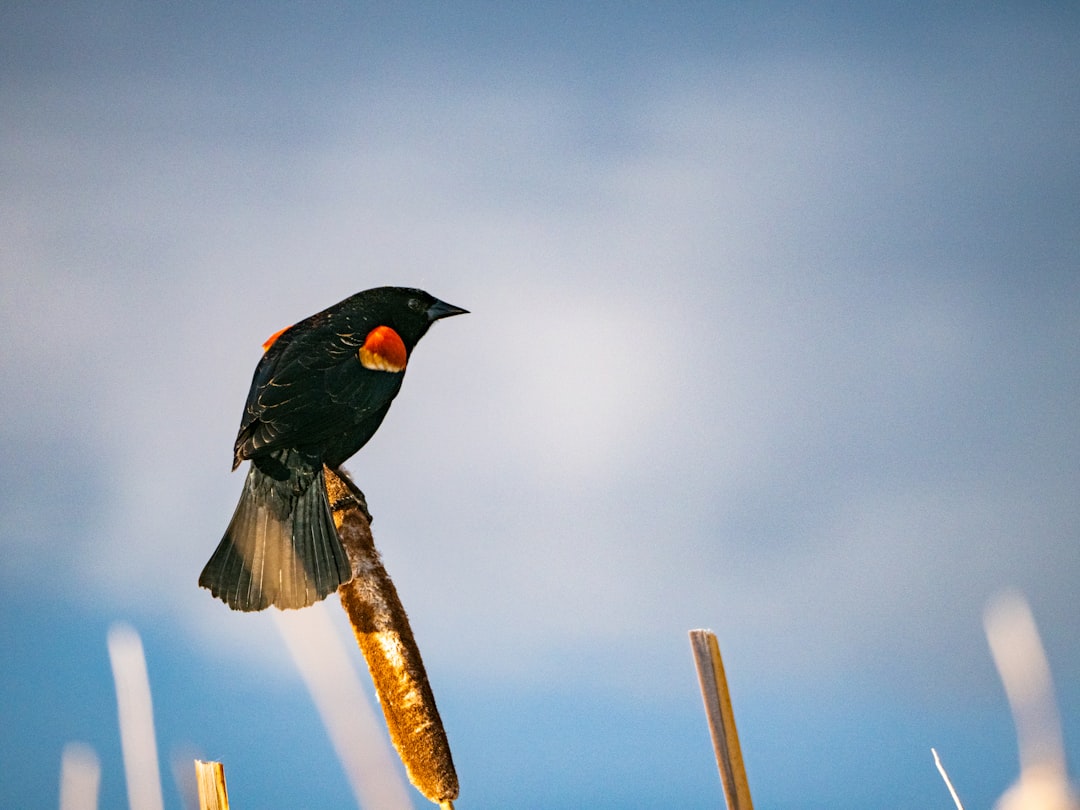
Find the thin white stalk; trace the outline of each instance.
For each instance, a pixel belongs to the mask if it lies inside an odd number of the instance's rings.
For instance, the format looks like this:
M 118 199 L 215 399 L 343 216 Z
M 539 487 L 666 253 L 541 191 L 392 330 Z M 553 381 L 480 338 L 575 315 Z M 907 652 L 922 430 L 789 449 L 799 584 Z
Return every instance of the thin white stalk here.
M 947 787 L 952 798 L 958 810 L 964 810 L 963 806 L 953 785 L 941 761 L 936 749 L 931 748 L 932 755 L 936 766 Z

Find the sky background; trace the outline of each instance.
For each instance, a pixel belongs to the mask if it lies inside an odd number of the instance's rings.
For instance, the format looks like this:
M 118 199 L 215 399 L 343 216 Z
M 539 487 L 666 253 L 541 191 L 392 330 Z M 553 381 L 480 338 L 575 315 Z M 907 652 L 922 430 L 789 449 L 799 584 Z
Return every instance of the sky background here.
M 230 472 L 231 448 L 262 341 L 272 333 L 359 290 L 387 283 L 421 287 L 473 314 L 437 324 L 417 349 L 401 394 L 377 436 L 346 467 L 369 498 L 376 540 L 411 618 L 456 758 L 462 807 L 719 807 L 722 801 L 686 633 L 711 626 L 721 641 L 755 804 L 765 808 L 951 807 L 929 751 L 936 746 L 966 806 L 987 807 L 1017 776 L 1015 731 L 982 629 L 985 604 L 1007 586 L 1027 594 L 1053 667 L 1073 775 L 1080 771 L 1080 19 L 1076 4 L 495 3 L 78 5 L 5 2 L 0 14 L 0 644 L 0 807 L 56 807 L 62 746 L 82 740 L 101 758 L 101 807 L 126 805 L 106 633 L 114 621 L 130 622 L 146 646 L 167 809 L 183 807 L 172 762 L 186 775 L 192 755 L 224 760 L 235 805 L 273 809 L 350 805 L 351 790 L 271 615 L 235 615 L 195 584 L 230 518 L 243 478 Z M 348 644 L 348 625 L 333 597 L 324 607 Z

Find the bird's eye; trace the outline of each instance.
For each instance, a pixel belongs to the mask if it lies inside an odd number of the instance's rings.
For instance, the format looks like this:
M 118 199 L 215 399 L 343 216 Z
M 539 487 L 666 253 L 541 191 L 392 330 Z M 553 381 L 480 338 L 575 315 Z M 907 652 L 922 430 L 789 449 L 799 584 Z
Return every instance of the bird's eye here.
M 414 298 L 410 298 L 407 304 L 408 308 L 414 311 L 421 311 L 424 309 L 423 304 L 419 299 Z

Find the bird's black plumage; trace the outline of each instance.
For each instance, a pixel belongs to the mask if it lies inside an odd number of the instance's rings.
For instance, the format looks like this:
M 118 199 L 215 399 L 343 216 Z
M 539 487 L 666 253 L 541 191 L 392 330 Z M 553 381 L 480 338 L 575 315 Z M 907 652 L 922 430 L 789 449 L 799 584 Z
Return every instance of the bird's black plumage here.
M 233 469 L 245 460 L 251 461 L 241 498 L 226 533 L 201 575 L 198 582 L 235 609 L 249 611 L 267 607 L 298 608 L 322 599 L 353 575 L 335 528 L 325 490 L 323 464 L 334 470 L 372 438 L 401 387 L 405 367 L 413 349 L 435 320 L 466 312 L 417 289 L 384 286 L 361 292 L 288 328 L 270 340 L 255 372 L 234 447 Z

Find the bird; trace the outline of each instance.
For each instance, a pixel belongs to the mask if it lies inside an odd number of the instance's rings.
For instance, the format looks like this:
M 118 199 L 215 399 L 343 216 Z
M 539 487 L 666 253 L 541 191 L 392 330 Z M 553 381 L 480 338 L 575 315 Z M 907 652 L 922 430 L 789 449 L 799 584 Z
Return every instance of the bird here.
M 282 609 L 299 609 L 319 601 L 352 578 L 352 569 L 335 527 L 325 485 L 324 467 L 334 471 L 368 442 L 380 426 L 400 388 L 414 348 L 435 321 L 468 312 L 418 289 L 388 286 L 365 290 L 272 335 L 263 345 L 264 352 L 256 367 L 234 446 L 233 471 L 244 461 L 251 461 L 239 501 L 223 537 L 200 576 L 199 584 L 236 611 L 259 611 L 272 605 Z

